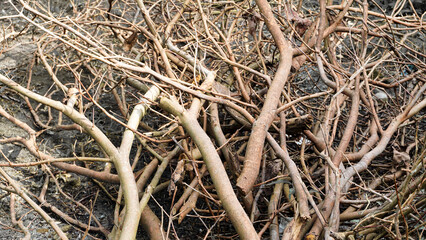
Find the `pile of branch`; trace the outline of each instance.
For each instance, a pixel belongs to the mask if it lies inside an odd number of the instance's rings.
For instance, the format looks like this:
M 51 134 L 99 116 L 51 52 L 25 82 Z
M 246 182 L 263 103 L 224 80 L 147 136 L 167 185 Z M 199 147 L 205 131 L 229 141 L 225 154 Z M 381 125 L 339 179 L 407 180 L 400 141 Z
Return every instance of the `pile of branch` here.
M 109 239 L 135 239 L 140 224 L 151 239 L 178 238 L 180 233 L 176 222 L 191 221 L 190 214 L 205 225 L 204 237 L 226 238 L 236 233 L 240 239 L 323 239 L 383 239 L 421 239 L 424 233 L 425 143 L 424 97 L 426 88 L 424 43 L 426 23 L 410 1 L 398 1 L 391 13 L 386 13 L 376 2 L 347 0 L 336 6 L 331 1 L 319 0 L 319 6 L 306 1 L 295 2 L 256 0 L 255 5 L 250 1 L 72 1 L 57 12 L 51 12 L 43 2 L 20 0 L 7 2 L 15 12 L 0 17 L 3 27 L 0 42 L 5 53 L 22 38 L 31 39 L 36 47 L 25 76 L 17 82 L 16 69 L 3 69 L 0 75 L 1 88 L 11 97 L 3 97 L 0 107 L 0 115 L 26 132 L 24 136 L 2 136 L 1 144 L 18 144 L 37 158 L 37 162 L 19 163 L 2 153 L 0 189 L 10 196 L 11 223 L 22 229 L 29 240 L 31 233 L 14 212 L 14 203 L 19 196 L 48 222 L 61 239 L 69 238 L 50 215 L 55 215 L 83 230 L 86 234 L 99 232 Z M 105 190 L 104 184 L 115 184 L 117 193 L 104 192 L 116 203 L 113 228 L 104 227 L 88 207 L 72 198 L 58 183 L 56 168 L 94 179 Z M 97 149 L 96 158 L 70 147 L 71 155 L 61 158 L 41 149 L 45 136 L 65 132 L 79 133 L 90 138 L 85 144 Z M 2 168 L 20 169 L 39 165 L 44 173 L 45 183 L 39 193 L 31 192 Z M 55 202 L 46 200 L 47 188 L 58 188 L 61 194 L 90 215 L 89 223 L 55 207 Z M 19 119 L 6 109 L 18 98 L 23 99 L 35 125 Z M 36 91 L 31 79 L 39 67 L 48 72 L 50 79 L 45 79 L 46 91 Z M 167 201 L 157 203 L 168 217 L 168 226 L 151 209 L 156 194 L 169 196 Z M 107 117 L 119 131 L 118 141 L 110 135 L 98 117 Z M 232 222 L 235 232 L 221 232 L 218 226 Z M 60 77 L 59 72 L 70 73 L 71 78 Z M 141 163 L 142 156 L 149 156 L 150 160 Z

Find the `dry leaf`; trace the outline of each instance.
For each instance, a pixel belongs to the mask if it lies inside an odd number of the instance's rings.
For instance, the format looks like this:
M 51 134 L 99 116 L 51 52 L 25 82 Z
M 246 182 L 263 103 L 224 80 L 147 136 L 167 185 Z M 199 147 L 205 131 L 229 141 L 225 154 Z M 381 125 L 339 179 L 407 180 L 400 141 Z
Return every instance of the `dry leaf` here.
M 123 47 L 125 51 L 130 51 L 132 47 L 133 47 L 136 42 L 138 33 L 137 31 L 134 31 L 129 37 L 125 39 L 124 46 L 125 47 Z
M 305 18 L 298 21 L 296 21 L 296 24 L 295 29 L 300 36 L 303 36 L 307 29 L 311 26 L 312 22 L 312 21 L 306 18 Z
M 174 191 L 176 187 L 176 184 L 172 181 L 170 181 L 170 183 L 168 187 L 168 192 L 170 197 Z
M 171 177 L 171 180 L 169 185 L 168 188 L 169 196 L 174 191 L 176 187 L 176 183 L 180 180 L 181 180 L 182 176 L 184 172 L 185 160 L 180 160 L 177 165 L 174 172 L 173 173 Z
M 315 235 L 310 234 L 306 236 L 305 239 L 306 240 L 315 240 L 316 239 Z
M 256 34 L 257 23 L 255 19 L 256 18 L 251 17 L 248 21 L 248 31 L 254 38 Z
M 243 17 L 247 20 L 248 24 L 248 31 L 255 39 L 257 26 L 260 20 L 261 22 L 262 20 L 262 18 L 260 14 L 252 9 L 249 9 L 246 14 L 243 15 Z
M 396 164 L 400 165 L 401 164 L 406 163 L 410 161 L 410 157 L 408 153 L 404 152 L 400 152 L 395 149 L 393 149 L 393 160 Z
M 222 84 L 218 82 L 214 82 L 214 83 L 213 87 L 216 92 L 224 95 L 229 96 L 231 95 L 231 90 L 230 92 L 229 88 Z
M 313 22 L 309 19 L 300 17 L 298 13 L 291 9 L 291 7 L 287 7 L 286 9 L 287 11 L 286 12 L 287 20 L 290 22 L 294 22 L 296 31 L 300 36 L 304 36 L 303 35 L 312 23 Z
M 306 61 L 307 59 L 308 58 L 304 55 L 299 55 L 301 56 L 294 57 L 292 61 L 292 70 L 296 71 L 300 69 Z
M 178 182 L 181 178 L 183 174 L 184 170 L 185 162 L 184 160 L 180 160 L 177 165 L 176 168 L 171 177 L 171 179 L 174 183 Z

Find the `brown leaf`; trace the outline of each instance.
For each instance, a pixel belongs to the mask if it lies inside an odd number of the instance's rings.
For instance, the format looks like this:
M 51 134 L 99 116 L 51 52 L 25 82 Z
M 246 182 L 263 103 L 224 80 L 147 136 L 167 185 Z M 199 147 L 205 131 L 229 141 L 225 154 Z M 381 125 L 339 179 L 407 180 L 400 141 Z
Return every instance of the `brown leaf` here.
M 295 29 L 300 36 L 303 36 L 307 29 L 311 26 L 312 22 L 312 21 L 306 18 L 305 18 L 298 21 L 296 21 L 296 24 Z
M 395 149 L 393 149 L 393 161 L 397 164 L 406 163 L 410 161 L 410 157 L 408 153 L 404 152 L 400 152 Z
M 168 187 L 168 191 L 170 197 L 171 196 L 176 187 L 176 184 L 172 181 L 170 181 L 170 183 Z
M 228 87 L 220 83 L 215 81 L 213 87 L 216 92 L 224 95 L 230 96 L 231 94 L 231 92 Z
M 254 38 L 256 34 L 257 23 L 254 17 L 251 17 L 248 21 L 248 31 Z
M 125 39 L 124 46 L 125 47 L 123 47 L 125 51 L 130 51 L 132 47 L 133 47 L 136 42 L 138 33 L 137 31 L 133 31 L 133 32 L 129 37 Z
M 185 163 L 184 165 L 185 161 L 184 160 L 180 160 L 177 165 L 176 168 L 171 177 L 171 179 L 174 183 L 178 182 L 181 178 L 183 174 L 185 167 L 184 169 Z
M 168 188 L 169 195 L 172 195 L 172 193 L 175 189 L 176 187 L 176 183 L 181 180 L 182 177 L 185 169 L 184 167 L 185 165 L 185 160 L 183 159 L 179 161 L 171 177 L 171 180 L 169 185 Z
M 249 9 L 246 14 L 243 15 L 243 17 L 247 20 L 248 24 L 248 32 L 255 38 L 257 26 L 260 20 L 261 22 L 262 20 L 262 18 L 260 14 L 252 9 Z
M 303 18 L 299 16 L 299 14 L 295 11 L 290 8 L 292 7 L 288 7 L 286 8 L 286 12 L 287 20 L 290 22 L 294 22 L 296 31 L 300 36 L 304 36 L 303 35 L 312 23 L 312 21 L 311 20 L 307 18 Z
M 301 56 L 294 57 L 292 61 L 292 70 L 296 71 L 300 69 L 306 61 L 307 59 L 308 58 L 304 55 L 299 55 Z

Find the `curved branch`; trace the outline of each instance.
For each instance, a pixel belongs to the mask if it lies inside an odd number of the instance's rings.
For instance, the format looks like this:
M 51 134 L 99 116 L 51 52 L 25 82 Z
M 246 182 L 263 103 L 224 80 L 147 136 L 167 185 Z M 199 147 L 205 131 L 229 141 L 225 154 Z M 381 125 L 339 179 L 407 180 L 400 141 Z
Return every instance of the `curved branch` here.
M 259 239 L 257 234 L 251 222 L 237 198 L 233 190 L 231 183 L 220 158 L 211 140 L 202 128 L 196 119 L 195 115 L 184 109 L 176 100 L 174 101 L 163 97 L 160 101 L 161 106 L 167 111 L 178 117 L 182 125 L 194 141 L 202 154 L 206 165 L 224 208 L 240 237 L 242 239 L 252 240 Z
M 124 161 L 117 149 L 103 133 L 103 132 L 82 114 L 70 107 L 65 105 L 60 102 L 44 97 L 29 90 L 0 74 L 0 81 L 9 87 L 26 96 L 36 101 L 49 106 L 65 114 L 73 121 L 81 126 L 102 148 L 114 163 L 118 173 L 120 181 L 123 186 L 127 212 L 123 225 L 123 234 L 120 238 L 135 237 L 139 221 L 140 213 L 137 209 L 139 204 L 137 187 L 131 167 L 128 161 Z
M 276 21 L 269 4 L 266 0 L 257 0 L 256 2 L 265 20 L 265 22 L 274 39 L 276 45 L 280 52 L 280 63 L 267 94 L 263 108 L 258 118 L 253 125 L 251 135 L 247 145 L 244 166 L 240 176 L 237 181 L 237 186 L 245 196 L 250 193 L 259 173 L 262 152 L 264 145 L 266 135 L 275 115 L 280 95 L 289 75 L 292 61 L 292 48 L 290 42 L 286 40 L 279 26 Z

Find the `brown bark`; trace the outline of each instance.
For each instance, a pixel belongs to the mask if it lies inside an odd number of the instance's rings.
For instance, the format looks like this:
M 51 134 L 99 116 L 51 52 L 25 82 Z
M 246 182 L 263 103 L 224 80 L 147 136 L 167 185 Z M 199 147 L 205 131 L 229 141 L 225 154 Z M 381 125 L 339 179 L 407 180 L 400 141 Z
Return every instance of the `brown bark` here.
M 267 131 L 272 123 L 282 90 L 287 80 L 290 71 L 292 58 L 292 48 L 290 42 L 287 41 L 281 31 L 279 26 L 276 21 L 269 4 L 266 0 L 258 0 L 256 2 L 268 28 L 274 39 L 276 45 L 280 52 L 280 62 L 266 97 L 261 113 L 253 125 L 252 132 L 247 145 L 243 169 L 237 181 L 237 186 L 242 192 L 245 195 L 249 194 L 256 180 L 259 173 L 261 158 Z

